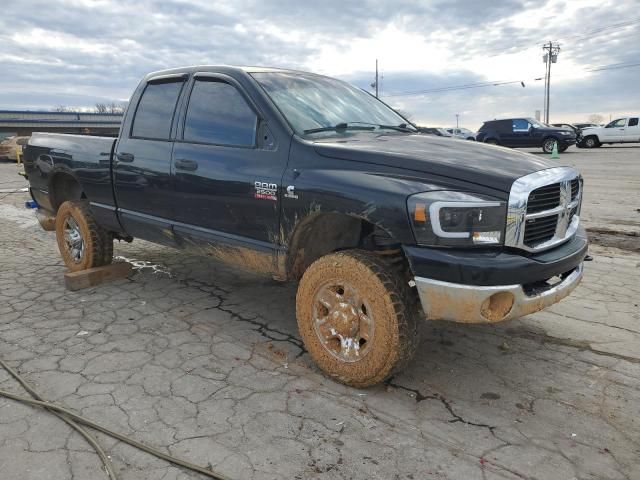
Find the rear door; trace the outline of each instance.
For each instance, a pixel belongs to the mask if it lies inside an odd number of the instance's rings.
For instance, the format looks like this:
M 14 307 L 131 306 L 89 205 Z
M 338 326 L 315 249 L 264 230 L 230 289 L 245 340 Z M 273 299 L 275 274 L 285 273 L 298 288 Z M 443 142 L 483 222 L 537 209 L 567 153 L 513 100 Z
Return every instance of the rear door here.
M 640 132 L 639 117 L 630 117 L 628 121 L 627 126 L 625 131 L 624 140 L 626 142 L 640 142 Z
M 530 125 L 526 119 L 511 119 L 511 128 L 500 135 L 507 140 L 502 142 L 505 145 L 511 147 L 526 147 L 531 146 L 532 140 L 531 142 Z
M 177 220 L 174 230 L 184 241 L 195 240 L 213 247 L 212 254 L 221 253 L 220 246 L 232 245 L 250 248 L 268 253 L 278 244 L 280 185 L 287 161 L 288 151 L 279 150 L 262 115 L 238 82 L 226 75 L 211 73 L 197 73 L 191 83 L 188 99 L 183 108 L 178 136 L 174 147 L 172 172 L 176 194 L 173 213 Z
M 147 83 L 137 105 L 132 123 L 129 131 L 122 131 L 116 149 L 114 160 L 114 181 L 117 204 L 121 222 L 124 228 L 130 235 L 161 243 L 173 245 L 170 220 L 173 208 L 174 196 L 170 173 L 173 144 L 172 135 L 177 104 L 186 81 L 186 75 L 171 75 L 151 80 Z

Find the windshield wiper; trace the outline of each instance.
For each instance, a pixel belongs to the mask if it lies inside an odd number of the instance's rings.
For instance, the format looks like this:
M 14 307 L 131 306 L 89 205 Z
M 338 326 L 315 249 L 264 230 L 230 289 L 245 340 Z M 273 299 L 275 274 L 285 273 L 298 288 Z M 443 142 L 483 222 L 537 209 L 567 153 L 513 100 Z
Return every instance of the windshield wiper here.
M 408 127 L 406 123 L 403 123 L 399 125 L 386 125 L 378 124 L 377 126 L 382 129 L 390 129 L 403 132 L 412 133 L 417 133 L 417 130 L 411 129 Z
M 351 125 L 345 122 L 339 123 L 334 126 L 320 127 L 311 129 L 307 129 L 302 132 L 308 134 L 330 131 L 338 131 L 350 129 L 361 130 L 374 130 L 376 126 L 365 126 L 367 127 Z M 357 123 L 363 123 L 361 122 L 354 122 Z

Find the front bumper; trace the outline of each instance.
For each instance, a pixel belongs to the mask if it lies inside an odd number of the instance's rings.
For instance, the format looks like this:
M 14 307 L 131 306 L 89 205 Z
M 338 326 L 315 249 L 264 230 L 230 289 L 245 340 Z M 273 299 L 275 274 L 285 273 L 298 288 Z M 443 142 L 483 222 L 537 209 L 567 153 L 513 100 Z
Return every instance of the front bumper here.
M 583 262 L 574 269 L 563 275 L 559 281 L 552 285 L 538 285 L 534 287 L 517 284 L 513 285 L 485 286 L 459 284 L 419 277 L 414 278 L 416 286 L 423 309 L 428 319 L 436 319 L 467 323 L 494 323 L 524 316 L 541 310 L 558 302 L 572 292 L 581 281 L 583 274 Z

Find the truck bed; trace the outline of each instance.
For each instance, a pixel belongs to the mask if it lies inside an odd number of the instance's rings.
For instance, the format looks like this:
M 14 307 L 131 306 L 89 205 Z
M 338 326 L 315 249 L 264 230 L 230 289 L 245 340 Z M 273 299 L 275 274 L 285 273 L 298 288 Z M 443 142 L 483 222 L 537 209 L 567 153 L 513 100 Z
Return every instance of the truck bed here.
M 111 160 L 116 138 L 105 137 L 48 133 L 34 133 L 24 149 L 24 160 L 25 170 L 30 182 L 33 197 L 43 209 L 53 212 L 57 209 L 55 194 L 55 188 L 64 188 L 64 179 L 66 175 L 72 176 L 84 185 L 85 193 L 90 201 L 112 206 L 115 205 L 111 183 Z

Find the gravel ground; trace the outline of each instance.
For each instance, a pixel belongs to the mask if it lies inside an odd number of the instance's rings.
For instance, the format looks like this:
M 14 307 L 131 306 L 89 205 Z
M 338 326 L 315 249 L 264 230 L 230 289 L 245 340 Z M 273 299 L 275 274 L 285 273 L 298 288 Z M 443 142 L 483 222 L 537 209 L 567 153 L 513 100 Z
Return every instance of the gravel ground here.
M 116 245 L 116 255 L 134 262 L 135 272 L 128 279 L 77 292 L 65 291 L 62 266 L 53 234 L 42 231 L 23 204 L 28 194 L 14 191 L 25 185 L 15 165 L 0 163 L 0 355 L 47 398 L 150 445 L 221 472 L 234 479 L 640 479 L 640 255 L 636 253 L 638 237 L 616 233 L 610 237 L 630 240 L 621 249 L 593 244 L 583 284 L 568 299 L 544 312 L 495 326 L 474 326 L 425 321 L 419 353 L 410 368 L 384 385 L 362 391 L 328 381 L 312 364 L 297 335 L 294 308 L 295 287 L 241 272 L 210 261 L 140 241 Z M 0 479 L 106 479 L 98 459 L 80 436 L 51 414 L 0 397 Z M 583 171 L 587 187 L 583 216 L 588 227 L 632 234 L 639 231 L 640 149 L 607 147 L 589 151 L 571 149 L 560 158 Z M 187 479 L 204 477 L 169 465 L 97 432 L 122 479 Z M 0 370 L 0 388 L 24 394 L 17 382 Z

